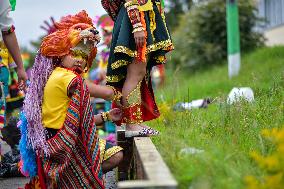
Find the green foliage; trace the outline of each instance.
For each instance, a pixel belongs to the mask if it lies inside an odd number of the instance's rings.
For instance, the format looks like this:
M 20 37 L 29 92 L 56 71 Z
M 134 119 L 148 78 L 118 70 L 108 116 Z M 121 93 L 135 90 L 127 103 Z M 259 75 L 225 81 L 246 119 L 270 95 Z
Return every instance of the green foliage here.
M 209 65 L 220 62 L 225 59 L 227 52 L 227 43 L 226 20 L 226 3 L 222 0 L 211 0 L 206 2 L 200 3 L 191 8 L 189 12 L 181 17 L 179 26 L 175 31 L 173 35 L 174 44 L 176 48 L 171 59 L 175 65 L 179 64 L 193 68 L 203 67 Z M 262 21 L 255 14 L 255 7 L 252 2 L 252 0 L 238 0 L 239 14 L 239 18 L 241 46 L 241 50 L 244 52 L 263 45 L 264 40 L 262 35 L 254 31 L 253 28 L 256 24 L 256 23 Z
M 168 26 L 171 28 L 169 29 L 173 29 L 177 27 L 179 23 L 176 21 L 178 17 L 179 17 L 183 14 L 190 9 L 193 3 L 192 0 L 168 0 L 166 4 L 166 9 L 168 10 L 166 14 Z
M 148 123 L 162 133 L 157 137 L 152 138 L 159 151 L 177 180 L 181 189 L 218 189 L 222 188 L 231 189 L 239 189 L 245 187 L 244 180 L 245 176 L 250 175 L 263 176 L 265 173 L 252 160 L 250 156 L 250 151 L 258 151 L 264 154 L 269 154 L 273 148 L 272 144 L 263 139 L 261 133 L 262 129 L 279 128 L 284 126 L 283 114 L 284 96 L 284 47 L 277 47 L 273 48 L 266 48 L 260 49 L 253 53 L 244 56 L 240 75 L 228 81 L 227 72 L 227 66 L 216 66 L 209 70 L 197 72 L 190 76 L 183 71 L 178 71 L 167 78 L 167 83 L 166 88 L 157 91 L 156 95 L 163 116 L 159 119 Z M 242 103 L 232 106 L 226 104 L 226 96 L 233 87 L 251 87 L 255 93 L 255 102 L 251 103 Z M 194 99 L 204 98 L 209 97 L 216 98 L 215 102 L 206 109 L 197 109 L 192 111 L 178 112 L 173 112 L 171 109 L 176 102 L 188 102 Z M 184 154 L 180 153 L 181 149 L 190 147 L 205 150 L 199 154 Z

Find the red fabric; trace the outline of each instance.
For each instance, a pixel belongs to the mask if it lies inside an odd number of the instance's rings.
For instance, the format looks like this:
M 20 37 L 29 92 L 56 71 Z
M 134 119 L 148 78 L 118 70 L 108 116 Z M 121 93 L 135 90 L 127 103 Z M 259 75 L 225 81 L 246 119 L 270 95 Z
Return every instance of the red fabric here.
M 149 121 L 157 118 L 160 116 L 160 112 L 159 111 L 156 103 L 154 94 L 152 86 L 151 78 L 149 78 L 149 82 L 147 84 L 145 80 L 145 78 L 142 82 L 141 87 L 142 105 L 141 109 L 142 113 L 142 117 L 143 121 Z
M 42 167 L 42 163 L 39 156 L 37 156 L 36 160 L 37 158 L 38 171 L 38 175 L 41 189 L 46 189 L 45 179 L 44 176 L 44 172 Z
M 149 121 L 157 118 L 160 116 L 160 112 L 159 111 L 156 103 L 155 100 L 153 89 L 152 90 L 151 77 L 148 82 L 148 84 L 144 78 L 141 85 L 141 90 L 142 102 L 141 106 L 142 118 L 143 122 Z M 118 121 L 114 123 L 119 126 L 122 124 L 122 120 Z M 121 108 L 118 106 L 114 103 L 112 103 L 112 108 Z M 117 88 L 117 90 L 121 91 L 122 90 Z M 135 109 L 136 108 L 137 110 L 137 107 L 133 108 Z M 133 111 L 134 110 L 130 111 L 133 112 Z
M 126 108 L 123 109 L 123 116 L 126 120 L 124 120 L 125 122 L 130 123 L 126 121 L 127 120 L 130 121 L 136 121 L 141 120 L 142 116 L 141 118 L 141 115 L 135 113 L 139 111 L 140 111 L 141 105 L 137 104 L 136 105 Z

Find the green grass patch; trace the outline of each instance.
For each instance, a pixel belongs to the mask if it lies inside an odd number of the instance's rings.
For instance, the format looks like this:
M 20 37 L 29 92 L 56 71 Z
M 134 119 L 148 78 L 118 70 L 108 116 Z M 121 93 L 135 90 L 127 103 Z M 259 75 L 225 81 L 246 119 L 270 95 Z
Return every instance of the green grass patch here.
M 157 137 L 153 137 L 153 141 L 177 180 L 179 184 L 179 188 L 194 189 L 229 188 L 235 189 L 244 188 L 244 177 L 247 175 L 255 175 L 262 176 L 264 173 L 254 162 L 250 157 L 249 153 L 254 150 L 259 151 L 264 154 L 268 154 L 272 148 L 271 144 L 262 138 L 260 131 L 265 128 L 272 128 L 284 126 L 284 114 L 283 110 L 284 98 L 284 47 L 276 47 L 272 48 L 263 48 L 244 56 L 242 60 L 242 66 L 240 74 L 232 79 L 228 79 L 227 66 L 218 66 L 206 71 L 191 74 L 181 71 L 176 71 L 168 76 L 165 88 L 157 90 L 156 97 L 161 109 L 162 117 L 148 124 L 161 131 L 161 135 Z M 255 100 L 253 103 L 242 102 L 238 104 L 230 106 L 225 103 L 228 94 L 233 87 L 250 87 L 254 90 Z M 192 111 L 176 112 L 172 111 L 173 105 L 177 102 L 188 102 L 195 99 L 205 98 L 206 97 L 216 98 L 215 102 L 206 109 L 196 109 Z M 188 147 L 204 150 L 204 153 L 194 154 L 188 154 L 180 153 L 181 150 Z

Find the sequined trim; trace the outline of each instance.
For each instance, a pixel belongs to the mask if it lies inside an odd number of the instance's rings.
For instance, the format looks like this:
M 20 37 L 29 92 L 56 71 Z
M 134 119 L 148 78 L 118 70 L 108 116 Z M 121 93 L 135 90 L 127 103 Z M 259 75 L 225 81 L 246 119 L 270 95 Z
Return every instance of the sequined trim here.
M 167 47 L 172 47 L 173 45 L 171 40 L 169 38 L 168 40 L 162 41 L 159 42 L 151 45 L 147 46 L 146 54 L 149 54 L 151 52 L 159 50 L 159 49 L 166 50 L 169 48 Z M 137 57 L 137 51 L 133 51 L 128 48 L 124 46 L 117 46 L 116 48 L 115 46 L 114 53 L 124 53 L 131 57 Z
M 130 106 L 123 108 L 123 123 L 130 124 L 138 124 L 143 123 L 141 107 L 141 104 L 137 103 L 135 104 L 131 104 Z
M 123 66 L 125 66 L 131 63 L 131 62 L 124 60 L 119 60 L 111 64 L 111 67 L 113 70 Z
M 141 104 L 142 100 L 141 99 L 141 89 L 140 91 L 142 81 L 140 81 L 134 89 L 128 94 L 126 98 L 126 102 L 130 105 L 135 104 Z
M 113 75 L 111 76 L 106 76 L 107 83 L 108 82 L 113 82 L 111 83 L 115 82 L 118 82 L 125 78 L 125 76 L 123 75 Z
M 111 148 L 106 150 L 105 155 L 104 153 L 103 161 L 105 161 L 110 158 L 117 153 L 123 150 L 124 149 L 119 146 L 115 146 L 111 147 Z
M 170 36 L 166 23 L 166 19 L 164 14 L 163 13 L 162 18 L 163 22 L 167 32 L 168 37 L 170 37 Z
M 115 87 L 108 85 L 105 86 L 109 87 L 113 90 L 113 94 L 114 93 L 112 98 L 111 101 L 115 102 L 117 104 L 121 103 L 122 96 L 123 96 L 121 92 L 122 91 L 117 90 Z
M 150 28 L 152 37 L 154 42 L 156 41 L 154 34 L 154 32 L 156 29 L 155 13 L 153 10 L 152 10 L 150 12 L 149 10 L 150 22 Z
M 105 152 L 106 140 L 103 139 L 99 139 L 99 143 L 100 153 L 100 162 L 102 163 Z
M 126 47 L 122 46 L 116 46 L 114 52 L 115 53 L 123 53 L 129 55 L 131 57 L 136 57 L 137 55 L 137 51 L 133 51 Z
M 166 57 L 164 56 L 156 56 L 158 57 L 154 57 L 154 59 L 156 62 L 156 63 L 160 64 L 164 64 L 166 61 Z
M 105 161 L 110 158 L 114 155 L 120 151 L 121 151 L 123 150 L 124 149 L 119 146 L 114 146 L 108 149 L 105 149 L 106 145 L 106 140 L 102 139 L 99 139 L 100 155 L 100 162 L 103 163 L 101 162 Z
M 173 45 L 171 40 L 169 38 L 168 40 L 159 42 L 155 44 L 148 46 L 147 49 L 146 53 L 149 54 L 151 52 L 156 51 L 160 49 L 164 50 L 169 49 L 167 48 Z

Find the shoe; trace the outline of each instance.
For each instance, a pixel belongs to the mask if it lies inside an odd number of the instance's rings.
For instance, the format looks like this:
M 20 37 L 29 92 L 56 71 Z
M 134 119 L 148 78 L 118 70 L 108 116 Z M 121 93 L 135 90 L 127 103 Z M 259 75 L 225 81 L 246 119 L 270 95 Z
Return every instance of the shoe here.
M 144 137 L 155 136 L 159 135 L 159 131 L 155 130 L 151 128 L 143 128 L 142 130 L 132 131 L 125 131 L 125 136 L 126 138 L 137 137 Z

